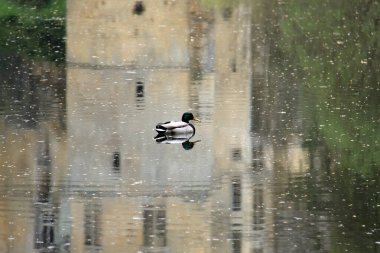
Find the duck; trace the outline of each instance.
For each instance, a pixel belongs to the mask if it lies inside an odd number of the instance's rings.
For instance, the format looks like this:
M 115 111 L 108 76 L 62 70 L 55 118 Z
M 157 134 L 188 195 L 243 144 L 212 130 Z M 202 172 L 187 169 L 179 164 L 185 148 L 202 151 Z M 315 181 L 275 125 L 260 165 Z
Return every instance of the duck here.
M 200 120 L 194 116 L 191 112 L 186 112 L 184 113 L 183 113 L 181 121 L 170 121 L 163 123 L 159 123 L 157 124 L 155 129 L 159 135 L 164 136 L 162 135 L 169 136 L 174 136 L 178 138 L 180 137 L 188 140 L 189 139 L 195 134 L 195 127 L 189 122 L 192 120 L 200 122 Z

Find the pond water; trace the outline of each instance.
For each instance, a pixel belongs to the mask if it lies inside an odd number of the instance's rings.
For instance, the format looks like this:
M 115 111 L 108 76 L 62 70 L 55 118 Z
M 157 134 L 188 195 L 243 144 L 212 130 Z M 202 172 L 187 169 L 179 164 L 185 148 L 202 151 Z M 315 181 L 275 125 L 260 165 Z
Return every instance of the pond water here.
M 49 30 L 42 39 L 41 30 L 34 36 L 47 43 L 21 43 L 16 40 L 28 35 L 33 42 L 33 29 L 28 22 L 11 22 L 10 16 L 1 16 L 7 43 L 0 51 L 1 76 L 0 127 L 0 252 L 232 252 L 380 252 L 380 98 L 379 3 L 375 1 L 310 1 L 307 6 L 301 1 L 180 1 L 171 0 L 121 1 L 67 0 L 65 18 L 38 23 Z M 191 112 L 202 121 L 194 123 L 195 135 L 190 138 L 168 138 L 161 142 L 155 139 L 156 123 L 179 119 L 186 110 Z M 65 55 L 60 34 L 65 29 Z M 11 37 L 12 29 L 22 37 Z

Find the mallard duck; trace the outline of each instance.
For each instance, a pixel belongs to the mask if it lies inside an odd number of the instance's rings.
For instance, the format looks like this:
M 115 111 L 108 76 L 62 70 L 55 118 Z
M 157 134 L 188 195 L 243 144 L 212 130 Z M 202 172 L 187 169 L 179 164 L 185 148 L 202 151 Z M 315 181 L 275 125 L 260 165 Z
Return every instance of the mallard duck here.
M 200 120 L 196 118 L 193 114 L 189 112 L 185 112 L 182 116 L 182 117 L 181 121 L 170 121 L 163 123 L 161 123 L 157 124 L 155 129 L 158 133 L 159 135 L 174 136 L 182 136 L 187 139 L 190 139 L 195 133 L 195 127 L 188 121 L 193 120 L 201 122 L 200 121 Z

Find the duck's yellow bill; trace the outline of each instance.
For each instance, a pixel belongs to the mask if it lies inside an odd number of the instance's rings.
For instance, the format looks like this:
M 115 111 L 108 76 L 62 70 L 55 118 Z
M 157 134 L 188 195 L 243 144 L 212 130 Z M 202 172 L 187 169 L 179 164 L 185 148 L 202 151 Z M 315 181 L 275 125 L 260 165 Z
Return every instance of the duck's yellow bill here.
M 194 121 L 201 122 L 201 120 L 195 117 L 194 116 Z

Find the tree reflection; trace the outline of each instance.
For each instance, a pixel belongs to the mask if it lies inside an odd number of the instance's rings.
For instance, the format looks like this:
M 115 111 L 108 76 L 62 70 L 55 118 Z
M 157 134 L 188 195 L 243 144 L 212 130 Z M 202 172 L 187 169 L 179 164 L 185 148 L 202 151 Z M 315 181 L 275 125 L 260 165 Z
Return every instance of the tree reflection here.
M 323 166 L 311 168 L 311 177 L 305 194 L 311 195 L 310 210 L 321 208 L 325 211 L 332 211 L 337 220 L 337 227 L 334 231 L 332 252 L 340 252 L 347 250 L 358 252 L 376 250 L 375 238 L 379 238 L 379 215 L 378 206 L 380 202 L 376 195 L 379 191 L 380 139 L 379 117 L 380 99 L 379 87 L 380 81 L 379 20 L 380 10 L 378 1 L 308 1 L 290 0 L 280 6 L 282 14 L 279 18 L 279 36 L 273 43 L 278 59 L 282 58 L 283 70 L 290 76 L 295 76 L 296 82 L 300 84 L 304 98 L 301 103 L 304 113 L 310 120 L 306 126 L 307 137 L 305 144 L 313 153 L 319 145 L 327 147 L 323 154 L 325 161 Z M 289 188 L 300 193 L 292 184 Z M 323 189 L 327 190 L 330 194 L 323 194 Z M 311 157 L 312 164 L 316 161 Z
M 7 52 L 16 52 L 20 54 L 60 62 L 65 61 L 65 44 L 64 40 L 65 34 L 65 0 L 50 0 L 52 1 L 40 0 L 27 1 L 21 0 L 13 0 L 6 3 L 1 3 L 3 8 L 0 8 L 0 40 L 3 42 L 0 46 L 0 51 Z
M 380 82 L 380 53 L 377 49 L 379 44 L 379 20 L 380 10 L 378 1 L 357 1 L 353 2 L 341 1 L 312 1 L 306 6 L 301 1 L 295 0 L 287 3 L 284 7 L 285 14 L 280 22 L 282 37 L 280 45 L 281 50 L 293 61 L 304 88 L 303 92 L 307 95 L 313 93 L 312 101 L 304 101 L 305 105 L 314 117 L 315 127 L 312 131 L 318 130 L 324 138 L 323 140 L 331 150 L 339 152 L 339 159 L 344 165 L 362 173 L 368 173 L 380 164 L 380 133 L 378 112 L 380 104 L 379 86 Z

